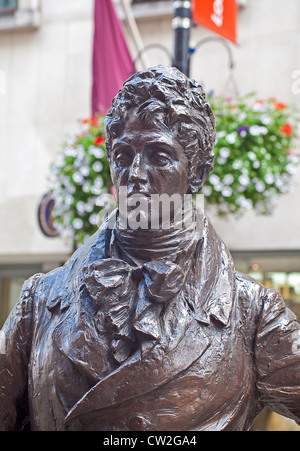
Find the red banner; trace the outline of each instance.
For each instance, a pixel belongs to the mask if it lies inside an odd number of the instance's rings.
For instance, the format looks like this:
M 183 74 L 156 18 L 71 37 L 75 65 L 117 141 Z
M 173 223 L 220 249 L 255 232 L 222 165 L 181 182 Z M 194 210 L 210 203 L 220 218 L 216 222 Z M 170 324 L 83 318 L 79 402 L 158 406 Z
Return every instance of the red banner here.
M 210 29 L 225 38 L 235 43 L 236 43 L 236 34 L 237 12 L 237 7 L 236 0 L 193 0 L 193 17 L 194 21 Z
M 95 0 L 94 21 L 93 71 L 92 106 L 92 114 L 99 113 L 105 115 L 111 106 L 113 98 L 126 80 L 135 71 L 132 59 L 127 46 L 120 23 L 115 10 L 112 0 Z

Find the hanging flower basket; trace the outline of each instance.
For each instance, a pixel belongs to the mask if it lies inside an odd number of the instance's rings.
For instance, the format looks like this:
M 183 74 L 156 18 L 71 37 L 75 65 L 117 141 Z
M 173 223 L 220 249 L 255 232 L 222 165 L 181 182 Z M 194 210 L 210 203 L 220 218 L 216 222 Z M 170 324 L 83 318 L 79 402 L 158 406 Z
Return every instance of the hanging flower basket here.
M 52 195 L 55 201 L 55 207 L 52 213 L 60 232 L 70 237 L 78 244 L 82 243 L 86 237 L 91 236 L 97 229 L 101 220 L 98 214 L 112 202 L 113 195 L 109 166 L 105 152 L 104 117 L 99 116 L 81 120 L 81 133 L 64 144 L 56 162 L 52 165 L 50 182 Z
M 203 189 L 207 204 L 216 205 L 218 214 L 222 216 L 230 214 L 241 215 L 247 211 L 253 209 L 260 214 L 267 215 L 272 212 L 279 196 L 289 192 L 293 185 L 293 177 L 297 170 L 299 159 L 297 152 L 298 128 L 298 118 L 295 110 L 274 98 L 266 100 L 258 100 L 252 94 L 239 99 L 232 99 L 209 96 L 209 101 L 216 117 L 217 129 L 217 138 L 215 148 L 215 167 Z

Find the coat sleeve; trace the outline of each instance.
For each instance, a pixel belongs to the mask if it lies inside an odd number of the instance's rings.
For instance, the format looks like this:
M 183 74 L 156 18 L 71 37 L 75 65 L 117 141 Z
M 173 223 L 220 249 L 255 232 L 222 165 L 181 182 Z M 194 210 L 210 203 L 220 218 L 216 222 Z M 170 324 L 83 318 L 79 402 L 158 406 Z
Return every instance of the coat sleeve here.
M 0 431 L 6 431 L 21 430 L 25 428 L 26 419 L 28 415 L 27 387 L 28 383 L 28 369 L 31 345 L 32 316 L 33 304 L 33 294 L 35 285 L 40 275 L 39 274 L 34 276 L 24 283 L 19 299 L 0 332 Z
M 297 322 L 296 316 L 287 308 L 283 300 L 278 292 L 274 290 L 268 290 L 263 300 L 263 308 L 258 325 L 257 332 L 255 350 L 255 356 L 257 376 L 257 386 L 259 398 L 263 406 L 267 406 L 272 410 L 282 415 L 294 419 L 299 425 L 300 421 L 300 326 Z

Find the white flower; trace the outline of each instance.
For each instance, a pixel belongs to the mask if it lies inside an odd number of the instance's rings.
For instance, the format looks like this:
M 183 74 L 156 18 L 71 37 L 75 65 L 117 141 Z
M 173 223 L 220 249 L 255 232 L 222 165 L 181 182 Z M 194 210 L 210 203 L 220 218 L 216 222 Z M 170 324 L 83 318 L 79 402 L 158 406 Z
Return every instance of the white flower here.
M 261 102 L 255 102 L 253 106 L 253 111 L 258 112 L 265 112 L 267 108 L 267 105 L 265 103 Z
M 227 147 L 223 147 L 219 150 L 221 151 L 219 152 L 221 157 L 225 159 L 227 159 L 230 154 L 230 149 L 227 148 Z
M 260 132 L 262 135 L 266 135 L 268 133 L 268 129 L 266 127 L 262 126 L 260 128 Z
M 101 176 L 99 176 L 95 179 L 94 184 L 94 186 L 96 186 L 100 188 L 103 187 L 103 180 Z
M 241 206 L 243 208 L 248 210 L 252 208 L 253 204 L 251 200 L 250 199 L 246 199 L 244 196 L 240 196 L 237 200 L 237 204 Z
M 289 174 L 294 175 L 297 171 L 296 165 L 295 167 L 293 164 L 289 164 L 286 166 L 286 170 Z
M 275 186 L 281 191 L 282 191 L 284 187 L 284 183 L 281 177 L 280 176 L 276 176 L 275 179 Z
M 80 169 L 80 171 L 81 175 L 85 177 L 89 175 L 90 174 L 90 170 L 88 166 L 82 166 Z
M 252 136 L 255 136 L 264 135 L 268 133 L 268 129 L 266 127 L 257 125 L 254 125 L 250 127 L 249 131 Z
M 219 183 L 215 185 L 214 186 L 214 190 L 218 192 L 221 192 L 222 191 L 224 187 L 223 184 Z
M 99 161 L 96 161 L 93 165 L 93 170 L 96 172 L 101 172 L 103 168 L 103 164 Z
M 202 190 L 202 192 L 204 195 L 205 196 L 210 196 L 212 192 L 212 188 L 210 186 L 206 185 L 205 185 Z
M 71 195 L 67 194 L 64 198 L 62 202 L 65 206 L 69 207 L 73 202 L 74 199 L 73 198 Z
M 76 190 L 75 186 L 70 184 L 67 188 L 67 192 L 70 194 L 74 194 L 76 191 Z
M 85 210 L 85 203 L 83 201 L 79 201 L 76 206 L 76 208 L 79 214 L 84 214 Z
M 89 222 L 93 225 L 97 225 L 97 214 L 92 214 L 89 218 Z
M 222 193 L 223 197 L 230 197 L 232 193 L 232 189 L 229 187 L 227 186 L 223 188 Z
M 72 177 L 75 183 L 77 183 L 81 185 L 82 183 L 83 185 L 83 178 L 82 174 L 78 173 L 80 172 L 75 172 Z
M 101 192 L 101 187 L 100 187 L 96 185 L 94 185 L 91 189 L 91 193 L 95 195 L 96 196 L 98 196 Z
M 217 162 L 220 166 L 221 165 L 225 164 L 227 160 L 219 156 L 217 160 Z
M 65 149 L 65 154 L 68 156 L 76 157 L 77 153 L 75 149 L 73 148 L 75 147 L 69 146 Z
M 275 179 L 274 178 L 273 174 L 269 173 L 267 173 L 265 177 L 265 182 L 268 184 L 273 184 Z
M 94 208 L 94 204 L 90 202 L 88 202 L 85 206 L 85 211 L 89 213 L 90 213 L 92 212 Z
M 248 151 L 248 156 L 250 160 L 255 161 L 256 159 L 256 154 L 254 152 L 250 151 L 249 153 Z
M 258 182 L 257 184 L 256 182 L 255 188 L 256 186 L 256 191 L 259 192 L 264 192 L 265 188 L 266 188 L 264 183 L 262 182 Z
M 288 155 L 287 159 L 288 159 L 289 162 L 296 164 L 299 162 L 299 157 L 298 159 L 297 155 Z
M 252 166 L 253 166 L 254 169 L 258 169 L 260 167 L 260 163 L 257 159 L 256 161 L 254 161 Z
M 226 185 L 231 185 L 233 183 L 234 179 L 233 175 L 232 174 L 228 174 L 224 177 L 223 182 Z
M 234 144 L 236 140 L 237 134 L 236 132 L 231 132 L 233 133 L 228 134 L 226 137 L 227 142 L 231 144 Z
M 103 149 L 99 148 L 101 147 L 90 146 L 89 149 L 90 154 L 94 155 L 96 158 L 100 158 L 99 159 L 104 157 L 104 153 Z
M 241 160 L 237 160 L 235 161 L 234 161 L 232 166 L 233 168 L 233 169 L 237 170 L 241 168 L 243 164 Z
M 210 183 L 213 185 L 217 185 L 220 181 L 220 179 L 218 175 L 214 174 L 212 174 L 209 178 Z
M 244 186 L 248 185 L 250 181 L 248 176 L 244 174 L 242 174 L 241 176 L 240 174 L 238 181 L 239 179 L 239 183 L 243 186 Z
M 260 119 L 263 124 L 265 125 L 269 125 L 272 121 L 271 117 L 269 115 L 265 114 L 263 114 Z
M 221 132 L 217 132 L 216 135 L 219 139 L 220 138 L 224 137 L 226 133 L 224 132 L 226 131 L 219 131 Z
M 87 182 L 83 184 L 82 189 L 84 193 L 89 193 L 91 190 L 91 186 L 89 182 Z
M 82 220 L 83 219 L 78 218 L 75 218 L 73 222 L 73 225 L 74 229 L 78 230 L 82 228 L 84 224 Z
M 257 136 L 261 134 L 260 131 L 260 126 L 256 125 L 254 125 L 250 127 L 249 132 L 252 136 Z
M 238 117 L 238 118 L 240 121 L 244 121 L 245 120 L 247 116 L 245 112 L 241 112 Z

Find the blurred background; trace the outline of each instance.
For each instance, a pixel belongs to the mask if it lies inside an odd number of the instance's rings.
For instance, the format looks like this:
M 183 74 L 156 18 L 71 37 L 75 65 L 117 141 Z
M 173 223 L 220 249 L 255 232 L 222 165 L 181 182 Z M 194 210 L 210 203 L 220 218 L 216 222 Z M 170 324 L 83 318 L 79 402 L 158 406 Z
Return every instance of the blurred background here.
M 78 133 L 79 120 L 93 116 L 92 98 L 95 93 L 95 76 L 109 77 L 114 63 L 108 59 L 95 71 L 95 36 L 105 44 L 105 36 L 96 33 L 110 26 L 103 14 L 95 16 L 95 0 L 0 0 L 0 328 L 16 302 L 24 280 L 38 272 L 46 272 L 64 263 L 73 251 L 73 243 L 50 231 L 48 207 L 40 202 L 49 191 L 49 168 L 61 150 L 63 143 Z M 189 32 L 190 76 L 203 83 L 206 90 L 220 96 L 241 96 L 254 91 L 258 99 L 276 99 L 286 105 L 300 107 L 300 0 L 238 0 L 237 4 L 236 39 L 216 40 L 217 34 L 212 29 L 192 21 Z M 251 208 L 242 216 L 235 215 L 219 216 L 215 205 L 207 205 L 207 211 L 218 233 L 231 250 L 237 269 L 252 276 L 266 285 L 278 289 L 291 309 L 300 317 L 300 169 L 293 171 L 293 188 L 279 198 L 272 213 L 266 216 L 260 215 Z M 128 72 L 141 69 L 147 65 L 172 64 L 176 27 L 174 29 L 174 6 L 172 1 L 142 0 L 114 0 L 112 3 L 130 56 Z M 300 430 L 295 423 L 264 410 L 253 427 L 257 430 Z M 120 87 L 125 79 L 119 79 Z

